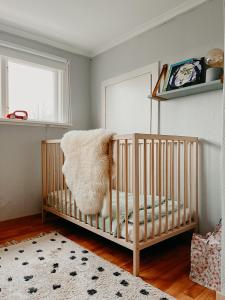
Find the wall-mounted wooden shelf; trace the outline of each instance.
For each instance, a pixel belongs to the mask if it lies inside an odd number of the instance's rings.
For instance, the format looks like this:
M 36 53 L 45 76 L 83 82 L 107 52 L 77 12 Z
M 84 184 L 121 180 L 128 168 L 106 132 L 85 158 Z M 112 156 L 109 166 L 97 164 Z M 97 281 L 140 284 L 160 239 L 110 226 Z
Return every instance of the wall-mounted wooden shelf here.
M 222 80 L 217 80 L 209 82 L 200 84 L 199 84 L 187 87 L 169 91 L 160 93 L 158 93 L 156 97 L 152 97 L 150 94 L 148 97 L 158 101 L 163 101 L 187 96 L 202 93 L 217 90 L 219 90 L 223 88 L 223 83 L 220 81 Z

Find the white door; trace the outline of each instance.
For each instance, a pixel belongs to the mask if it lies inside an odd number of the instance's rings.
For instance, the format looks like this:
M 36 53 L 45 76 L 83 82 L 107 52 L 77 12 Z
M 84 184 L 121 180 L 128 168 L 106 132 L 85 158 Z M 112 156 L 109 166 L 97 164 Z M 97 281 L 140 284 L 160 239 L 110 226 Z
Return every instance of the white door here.
M 155 84 L 156 79 L 158 75 L 158 65 L 155 64 L 124 75 L 118 78 L 107 81 L 104 86 L 105 127 L 110 130 L 114 131 L 115 133 L 122 134 L 138 132 L 141 133 L 150 133 L 151 125 L 151 101 L 147 98 L 151 90 L 151 84 Z M 157 133 L 158 129 L 158 103 L 154 103 L 152 111 L 153 116 L 152 121 L 152 132 Z M 151 83 L 152 79 L 154 83 Z

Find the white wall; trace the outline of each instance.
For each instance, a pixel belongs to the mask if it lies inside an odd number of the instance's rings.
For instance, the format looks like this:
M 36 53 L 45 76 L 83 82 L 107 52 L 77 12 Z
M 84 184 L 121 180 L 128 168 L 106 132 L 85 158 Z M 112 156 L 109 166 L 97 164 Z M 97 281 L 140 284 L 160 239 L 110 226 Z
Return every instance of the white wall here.
M 61 138 L 65 129 L 20 126 L 4 125 L 0 125 L 0 221 L 12 218 L 35 214 L 40 212 L 41 202 L 41 159 L 40 144 L 42 139 Z M 31 41 L 0 32 L 0 40 L 5 40 L 42 51 L 48 52 L 71 60 L 71 83 L 72 105 L 72 118 L 74 128 L 79 129 L 90 129 L 90 62 L 88 58 L 63 51 Z
M 178 17 L 171 21 L 126 42 L 104 53 L 97 56 L 92 60 L 91 69 L 91 92 L 92 128 L 99 127 L 101 119 L 101 83 L 105 80 L 144 66 L 157 61 L 168 62 L 172 63 L 182 59 L 191 57 L 204 56 L 209 49 L 216 47 L 223 48 L 223 0 L 214 0 L 202 5 L 196 9 Z M 160 124 L 162 134 L 177 134 L 197 136 L 201 139 L 200 180 L 200 219 L 201 231 L 211 230 L 218 221 L 221 215 L 220 196 L 220 182 L 221 178 L 220 169 L 220 156 L 222 121 L 222 91 L 176 99 L 166 102 L 160 104 L 161 119 Z

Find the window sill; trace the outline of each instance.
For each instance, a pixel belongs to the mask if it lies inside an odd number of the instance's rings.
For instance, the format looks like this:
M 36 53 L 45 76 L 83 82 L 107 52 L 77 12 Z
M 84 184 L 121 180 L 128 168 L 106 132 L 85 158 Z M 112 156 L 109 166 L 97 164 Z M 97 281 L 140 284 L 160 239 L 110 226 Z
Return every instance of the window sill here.
M 25 126 L 32 126 L 47 127 L 64 128 L 66 129 L 72 127 L 72 125 L 71 124 L 61 123 L 50 122 L 40 121 L 28 120 L 12 119 L 0 118 L 0 125 L 8 125 Z

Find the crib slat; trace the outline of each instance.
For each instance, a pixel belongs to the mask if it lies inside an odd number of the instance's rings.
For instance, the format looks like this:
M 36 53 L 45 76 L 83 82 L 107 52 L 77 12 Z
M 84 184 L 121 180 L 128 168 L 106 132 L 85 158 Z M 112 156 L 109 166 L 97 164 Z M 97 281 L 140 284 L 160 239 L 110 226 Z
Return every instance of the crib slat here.
M 157 195 L 158 189 L 158 183 L 159 185 L 158 178 L 158 164 L 159 160 L 158 155 L 158 142 L 156 139 L 155 146 L 155 190 Z
M 189 143 L 189 224 L 191 224 L 192 212 L 192 143 Z
M 146 169 L 147 165 L 146 150 L 146 139 L 144 139 L 144 154 L 143 165 L 144 163 L 143 172 L 144 173 L 143 176 L 144 194 L 144 239 L 146 242 L 147 238 L 147 167 Z
M 111 142 L 109 142 L 109 203 L 110 201 L 109 206 L 109 214 L 110 230 L 110 234 L 112 234 L 112 166 L 113 162 L 112 151 L 113 143 Z
M 188 171 L 187 166 L 187 143 L 185 140 L 184 145 L 184 211 L 183 222 L 183 226 L 187 225 L 186 224 L 186 215 L 187 199 L 188 199 L 187 196 L 188 196 L 187 191 L 188 186 L 187 179 L 187 169 Z
M 65 177 L 63 177 L 63 181 L 64 191 L 64 195 L 65 207 L 64 205 L 65 209 L 65 214 L 67 215 L 68 214 L 67 205 L 68 207 L 67 198 L 67 187 L 65 179 Z M 64 154 L 63 155 L 63 164 L 65 160 Z
M 55 203 L 55 204 L 58 210 L 58 205 L 57 200 L 55 196 L 55 159 L 54 155 L 55 153 L 54 144 L 52 144 L 52 153 L 51 151 L 52 159 L 52 190 L 53 196 Z
M 72 197 L 71 192 L 68 188 L 69 193 L 69 197 L 70 209 L 70 216 L 72 216 Z
M 164 147 L 165 143 L 163 141 L 161 146 L 162 148 L 162 194 L 165 198 L 165 151 Z
M 128 142 L 126 138 L 125 143 L 125 238 L 127 242 L 128 240 Z
M 165 199 L 166 203 L 166 228 L 165 232 L 168 233 L 168 158 L 169 150 L 168 152 L 169 148 L 168 150 L 169 145 L 167 139 L 165 144 L 166 148 L 166 183 L 165 181 L 166 187 Z
M 93 218 L 91 214 L 90 217 L 90 226 L 93 226 Z
M 159 205 L 159 237 L 161 234 L 161 225 L 162 221 L 161 216 L 162 218 L 161 209 L 161 140 L 159 140 L 158 149 L 158 189 Z
M 74 198 L 74 216 L 75 220 L 77 217 L 77 213 L 76 202 Z
M 154 187 L 155 183 L 154 164 L 154 139 L 152 139 L 151 146 L 151 177 L 151 181 L 152 197 L 152 231 L 151 236 L 153 240 L 155 236 L 155 204 L 155 192 Z
M 50 192 L 49 185 L 49 181 L 50 169 L 49 165 L 50 161 L 49 156 L 49 146 L 50 145 L 46 144 L 46 160 L 47 158 L 46 165 L 46 193 L 47 199 L 51 199 L 49 197 L 49 190 Z
M 151 142 L 150 140 L 149 143 L 149 193 L 151 197 L 152 193 L 152 179 L 151 168 L 152 156 L 151 152 L 152 154 L 151 149 L 152 151 Z
M 55 144 L 55 155 L 56 171 L 56 191 L 58 206 L 57 206 L 58 208 L 57 209 L 59 210 L 59 205 L 60 201 L 59 194 L 59 162 L 58 158 L 59 156 L 59 145 Z
M 178 192 L 178 229 L 180 226 L 180 199 L 181 201 L 180 196 L 180 142 L 179 140 L 177 144 L 178 150 L 178 158 L 177 167 L 177 171 L 178 189 L 177 194 Z
M 63 183 L 63 176 L 64 178 L 62 170 L 63 162 L 63 153 L 64 152 L 60 151 L 60 159 L 59 157 L 60 163 L 60 184 L 61 200 L 61 209 L 60 207 L 61 212 L 63 212 L 63 208 L 64 204 L 63 199 L 63 188 L 64 190 Z
M 98 230 L 99 226 L 99 221 L 98 214 L 95 215 L 96 223 L 96 227 Z
M 119 185 L 119 181 L 120 179 L 119 174 L 120 168 L 120 164 L 119 149 L 120 151 L 119 144 L 119 140 L 117 140 L 116 143 L 116 202 L 117 226 L 117 238 L 121 237 L 120 236 L 120 209 L 119 192 L 120 187 Z
M 171 173 L 170 177 L 171 176 L 170 180 L 171 182 L 171 186 L 170 190 L 172 203 L 172 231 L 174 228 L 174 143 L 175 142 L 171 141 L 171 146 L 170 157 L 171 155 L 170 162 L 170 169 Z
M 196 150 L 196 154 L 195 152 L 196 156 L 195 169 L 195 186 L 196 184 L 195 190 L 196 194 L 195 196 L 196 206 L 195 221 L 198 225 L 198 161 L 199 157 L 197 156 L 199 156 L 198 149 L 198 140 L 195 144 Z
M 84 221 L 87 225 L 87 215 L 85 213 L 84 217 Z
M 102 217 L 103 227 L 103 232 L 105 232 L 105 221 L 106 221 L 104 217 Z
M 79 221 L 82 221 L 82 215 L 80 209 L 79 212 Z
M 52 144 L 50 148 L 50 156 L 51 160 L 50 161 L 51 173 L 50 177 L 51 183 L 51 193 L 53 200 L 54 206 L 57 210 L 57 205 L 54 192 L 54 160 L 53 153 L 54 153 L 53 149 L 54 145 Z

